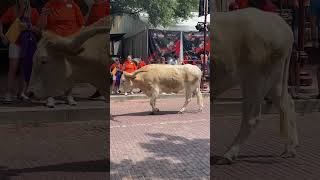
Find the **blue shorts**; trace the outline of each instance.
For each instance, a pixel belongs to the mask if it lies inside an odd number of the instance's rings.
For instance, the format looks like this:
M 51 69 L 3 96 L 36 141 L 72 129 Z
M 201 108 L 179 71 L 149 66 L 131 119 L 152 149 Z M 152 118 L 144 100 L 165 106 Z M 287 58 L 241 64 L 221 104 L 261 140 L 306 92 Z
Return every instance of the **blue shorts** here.
M 116 76 L 116 86 L 119 86 L 120 84 L 121 76 L 122 74 L 121 73 L 117 73 Z

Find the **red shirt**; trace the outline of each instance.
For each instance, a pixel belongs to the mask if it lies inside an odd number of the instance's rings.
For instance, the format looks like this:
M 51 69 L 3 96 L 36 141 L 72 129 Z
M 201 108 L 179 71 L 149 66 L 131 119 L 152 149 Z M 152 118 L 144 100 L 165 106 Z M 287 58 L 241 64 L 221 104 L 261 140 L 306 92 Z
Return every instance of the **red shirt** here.
M 131 61 L 127 60 L 126 62 L 125 60 L 124 67 L 124 71 L 129 72 L 127 73 L 131 73 L 137 70 L 137 67 L 133 61 Z
M 239 9 L 247 8 L 248 6 L 248 0 L 235 0 L 235 2 L 238 6 Z
M 272 2 L 268 1 L 261 7 L 261 10 L 271 12 L 276 12 L 277 8 Z
M 141 60 L 138 65 L 138 68 L 140 68 L 146 65 L 146 63 L 142 60 Z
M 109 0 L 101 2 L 98 2 L 92 5 L 89 16 L 88 15 L 87 25 L 90 25 L 96 22 L 100 19 L 106 16 L 110 15 L 110 5 Z
M 15 5 L 7 9 L 7 11 L 1 16 L 0 21 L 4 24 L 12 24 L 15 20 L 17 18 L 16 7 Z M 38 11 L 34 8 L 32 8 L 31 11 L 30 19 L 33 26 L 37 25 L 39 17 L 39 15 Z M 18 40 L 15 44 L 19 45 L 19 44 Z
M 1 19 L 0 19 L 3 24 L 10 24 L 14 22 L 17 16 L 16 11 L 16 6 L 11 6 L 13 7 L 8 8 L 6 12 L 1 16 Z M 34 8 L 32 8 L 31 11 L 31 22 L 33 25 L 37 25 L 38 19 L 39 19 L 39 15 L 38 11 Z
M 114 63 L 113 63 L 110 68 L 111 71 L 118 66 L 120 71 L 121 69 L 122 71 L 122 64 L 118 63 L 120 64 Z
M 78 32 L 85 23 L 84 22 L 84 18 L 80 9 L 78 5 L 74 2 L 73 1 L 70 3 L 66 1 L 62 2 L 49 1 L 45 6 L 45 8 L 52 9 L 53 13 L 47 16 L 47 25 L 46 29 L 55 33 L 61 36 L 69 36 L 74 34 Z

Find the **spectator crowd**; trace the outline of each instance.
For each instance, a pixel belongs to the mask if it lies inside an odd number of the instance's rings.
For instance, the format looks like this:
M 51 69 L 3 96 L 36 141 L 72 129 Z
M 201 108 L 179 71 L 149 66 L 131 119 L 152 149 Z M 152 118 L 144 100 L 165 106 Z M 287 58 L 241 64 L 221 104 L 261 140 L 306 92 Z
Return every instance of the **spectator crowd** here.
M 121 92 L 119 88 L 120 86 L 121 81 L 121 77 L 124 71 L 130 73 L 131 73 L 139 69 L 148 64 L 168 64 L 172 65 L 187 64 L 197 65 L 200 69 L 204 70 L 205 74 L 209 74 L 210 54 L 211 53 L 200 54 L 198 58 L 198 56 L 192 56 L 185 53 L 183 60 L 181 60 L 176 56 L 168 56 L 167 58 L 163 56 L 158 56 L 160 57 L 155 59 L 150 57 L 147 61 L 147 62 L 140 57 L 138 58 L 133 58 L 132 55 L 128 55 L 126 59 L 122 59 L 118 57 L 114 57 L 113 59 L 114 63 L 112 64 L 110 68 L 110 72 L 112 77 L 112 83 L 111 90 L 112 94 L 120 94 Z M 123 92 L 127 96 L 129 93 L 133 94 L 132 90 L 131 92 Z

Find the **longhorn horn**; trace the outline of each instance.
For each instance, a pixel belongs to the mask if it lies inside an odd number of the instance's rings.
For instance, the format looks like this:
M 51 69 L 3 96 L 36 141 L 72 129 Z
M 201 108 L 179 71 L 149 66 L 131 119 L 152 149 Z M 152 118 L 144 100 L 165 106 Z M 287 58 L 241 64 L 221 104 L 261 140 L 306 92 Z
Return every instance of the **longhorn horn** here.
M 73 54 L 76 53 L 81 52 L 81 46 L 90 38 L 98 34 L 105 33 L 107 36 L 107 32 L 109 32 L 110 28 L 106 26 L 101 26 L 103 27 L 91 27 L 82 31 L 77 35 L 71 39 L 67 38 L 61 37 L 54 39 L 50 39 L 48 44 L 49 46 L 57 49 L 64 52 L 68 52 Z
M 138 74 L 144 72 L 149 72 L 144 70 L 143 70 L 139 70 L 132 73 L 129 73 L 124 71 L 124 75 L 129 78 L 131 79 L 135 79 Z
M 70 44 L 72 48 L 79 49 L 83 43 L 87 41 L 90 38 L 96 35 L 96 34 L 100 34 L 105 33 L 107 35 L 108 31 L 109 33 L 110 28 L 106 26 L 101 26 L 103 27 L 95 27 L 89 28 L 81 32 L 80 33 L 80 34 L 74 37 Z

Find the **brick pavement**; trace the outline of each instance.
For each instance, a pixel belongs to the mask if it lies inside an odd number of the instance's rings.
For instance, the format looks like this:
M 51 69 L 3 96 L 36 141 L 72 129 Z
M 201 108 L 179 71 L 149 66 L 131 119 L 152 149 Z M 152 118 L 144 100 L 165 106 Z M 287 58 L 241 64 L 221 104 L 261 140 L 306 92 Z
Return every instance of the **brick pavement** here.
M 174 99 L 165 99 L 157 101 L 157 105 L 161 111 L 159 115 L 149 116 L 150 106 L 148 100 L 136 100 L 128 102 L 111 102 L 111 111 L 115 116 L 115 120 L 111 122 L 110 138 L 111 168 L 111 179 L 173 179 L 209 179 L 209 149 L 210 145 L 209 134 L 210 134 L 209 127 L 209 99 L 205 98 L 205 110 L 201 113 L 196 113 L 197 107 L 195 98 L 190 104 L 185 114 L 180 115 L 176 114 L 179 109 L 183 104 L 184 98 L 178 98 Z
M 0 138 L 1 142 L 0 149 L 0 179 L 3 180 L 88 180 L 104 180 L 108 178 L 106 173 L 108 166 L 106 146 L 107 139 L 106 132 L 107 134 L 106 121 L 92 121 L 88 122 L 56 123 L 22 123 L 11 125 L 0 125 Z
M 319 119 L 320 113 L 303 114 L 299 114 L 297 122 L 300 143 L 300 147 L 297 149 L 298 153 L 297 157 L 293 159 L 283 159 L 278 156 L 284 151 L 284 139 L 280 138 L 279 127 L 279 119 L 278 115 L 264 115 L 263 120 L 249 139 L 247 143 L 243 145 L 240 151 L 240 156 L 234 165 L 226 165 L 220 166 L 216 165 L 211 167 L 211 171 L 212 179 L 235 180 L 279 180 L 299 180 L 303 179 L 310 180 L 318 180 L 320 176 L 319 168 L 320 170 L 320 153 L 319 135 L 320 123 Z M 212 135 L 211 142 L 213 142 L 213 155 L 222 155 L 232 141 L 238 131 L 240 120 L 239 116 L 219 117 L 214 117 L 213 121 L 215 122 L 212 128 L 211 127 Z

